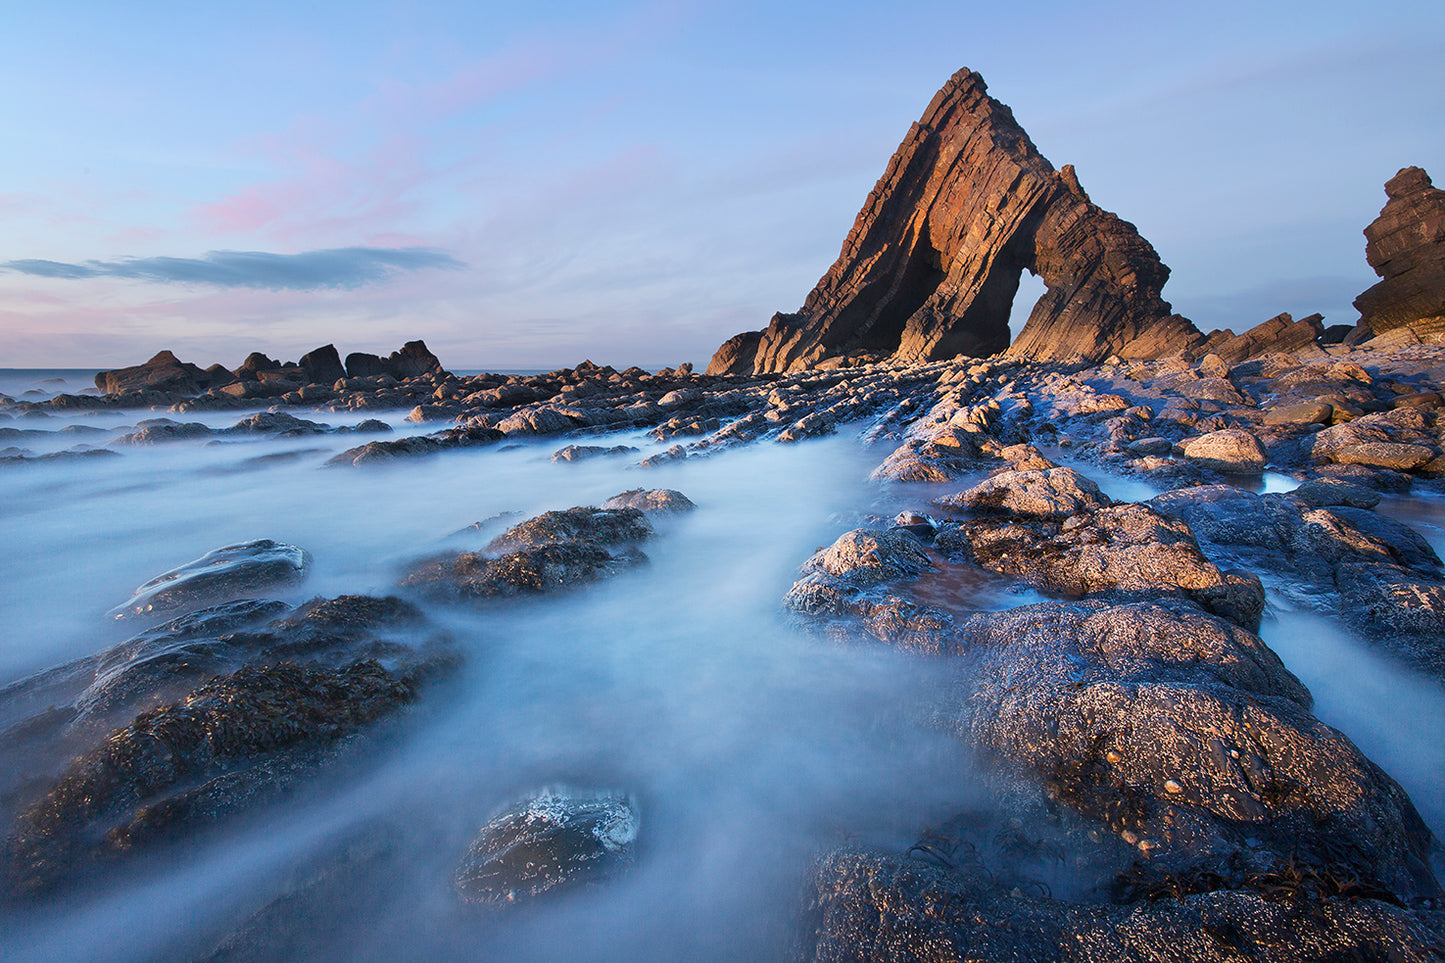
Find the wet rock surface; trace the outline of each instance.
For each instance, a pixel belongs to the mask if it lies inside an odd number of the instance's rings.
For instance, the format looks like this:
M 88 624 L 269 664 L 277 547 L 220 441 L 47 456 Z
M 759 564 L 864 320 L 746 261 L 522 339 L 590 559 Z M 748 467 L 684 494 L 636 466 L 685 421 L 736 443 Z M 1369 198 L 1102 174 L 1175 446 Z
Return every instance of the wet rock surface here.
M 195 608 L 224 597 L 235 597 L 263 590 L 297 584 L 305 578 L 311 563 L 310 555 L 303 549 L 266 538 L 214 550 L 193 561 L 155 577 L 137 588 L 131 599 L 110 612 L 116 618 L 150 618 L 190 608 Z
M 842 851 L 820 859 L 813 879 L 799 958 L 819 963 L 851 961 L 1042 960 L 1087 963 L 1164 960 L 1219 961 L 1269 959 L 1285 963 L 1347 959 L 1425 961 L 1435 959 L 1445 932 L 1445 915 L 1437 910 L 1410 909 L 1368 898 L 1331 898 L 1301 902 L 1243 889 L 1172 895 L 1123 905 L 1073 902 L 999 887 L 985 870 L 946 868 L 891 854 Z
M 634 862 L 641 813 L 634 797 L 622 791 L 553 786 L 537 791 L 492 817 L 472 841 L 455 874 L 456 889 L 465 902 L 498 908 L 520 903 L 554 891 L 603 882 L 618 875 Z
M 417 608 L 394 597 L 345 596 L 314 600 L 294 609 L 274 601 L 238 600 L 193 613 L 151 629 L 92 658 L 23 680 L 0 693 L 0 709 L 17 720 L 0 732 L 0 757 L 14 763 L 0 789 L 14 822 L 4 844 L 4 874 L 17 898 L 40 895 L 142 847 L 174 840 L 299 787 L 376 720 L 413 701 L 424 682 L 451 670 L 457 659 L 445 635 L 431 629 Z M 35 761 L 66 753 L 76 758 L 51 781 L 36 777 Z M 35 695 L 50 706 L 39 710 Z
M 458 601 L 547 593 L 598 581 L 648 560 L 634 544 L 652 537 L 654 531 L 642 511 L 629 507 L 612 509 L 577 507 L 565 510 L 548 512 L 514 526 L 492 540 L 484 552 L 460 552 L 429 558 L 409 568 L 398 584 L 435 600 Z

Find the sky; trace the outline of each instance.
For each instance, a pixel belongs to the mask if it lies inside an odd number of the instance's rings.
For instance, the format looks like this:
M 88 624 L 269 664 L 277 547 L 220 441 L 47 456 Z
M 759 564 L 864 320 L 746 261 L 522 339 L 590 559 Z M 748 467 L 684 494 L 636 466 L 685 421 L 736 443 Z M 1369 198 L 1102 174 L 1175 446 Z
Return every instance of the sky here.
M 0 12 L 0 368 L 134 365 L 165 348 L 194 363 L 236 366 L 254 349 L 288 361 L 322 344 L 383 354 L 421 337 L 450 369 L 545 368 L 578 363 L 703 366 L 722 340 L 797 308 L 830 264 L 888 158 L 939 87 L 961 66 L 977 70 L 1055 167 L 1071 162 L 1094 202 L 1136 224 L 1173 272 L 1163 296 L 1203 329 L 1245 329 L 1282 311 L 1353 324 L 1352 299 L 1373 283 L 1361 232 L 1384 204 L 1383 182 L 1409 164 L 1445 178 L 1445 3 L 1299 3 L 875 2 L 444 2 L 362 0 L 229 4 L 11 0 Z

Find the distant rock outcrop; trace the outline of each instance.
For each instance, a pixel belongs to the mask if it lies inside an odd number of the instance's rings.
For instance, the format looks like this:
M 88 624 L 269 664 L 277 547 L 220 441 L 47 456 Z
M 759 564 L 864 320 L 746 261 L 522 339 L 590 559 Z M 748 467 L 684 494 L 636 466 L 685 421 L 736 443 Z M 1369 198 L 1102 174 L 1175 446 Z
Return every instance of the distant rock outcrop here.
M 738 334 L 715 353 L 707 374 L 739 374 L 801 370 L 831 360 L 870 360 L 888 357 L 911 362 L 1002 352 L 1042 360 L 1158 357 L 1192 347 L 1204 336 L 1159 296 L 1170 271 L 1133 225 L 1091 203 L 1070 166 L 1057 170 L 1040 154 L 1006 106 L 988 96 L 983 78 L 964 68 L 950 79 L 906 136 L 860 212 L 838 258 L 795 314 L 776 314 L 764 332 Z M 1009 349 L 1009 312 L 1024 269 L 1041 277 L 1047 286 L 1015 344 Z
M 368 377 L 385 374 L 400 380 L 424 374 L 443 371 L 440 361 L 426 346 L 423 340 L 405 342 L 402 348 L 383 359 L 376 355 L 361 353 L 351 353 L 346 357 L 345 372 L 348 377 Z
M 163 350 L 141 365 L 97 373 L 95 380 L 96 388 L 108 394 L 138 390 L 196 393 L 210 386 L 214 380 L 211 375 L 197 365 L 180 361 L 170 350 Z
M 1376 335 L 1425 320 L 1431 332 L 1445 327 L 1445 191 L 1433 187 L 1429 175 L 1419 167 L 1406 167 L 1384 185 L 1388 200 L 1377 219 L 1365 228 L 1367 261 L 1382 280 L 1356 298 L 1353 305 L 1361 312 L 1362 320 Z

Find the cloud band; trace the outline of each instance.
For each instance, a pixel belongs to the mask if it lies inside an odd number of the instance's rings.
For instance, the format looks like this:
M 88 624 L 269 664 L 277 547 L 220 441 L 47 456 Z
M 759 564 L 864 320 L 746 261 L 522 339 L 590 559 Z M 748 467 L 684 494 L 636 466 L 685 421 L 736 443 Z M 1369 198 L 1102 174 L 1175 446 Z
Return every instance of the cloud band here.
M 429 248 L 383 248 L 352 247 L 287 254 L 235 251 L 213 251 L 200 258 L 153 257 L 71 263 L 37 259 L 28 259 L 0 262 L 0 269 L 33 276 L 69 280 L 112 277 L 159 283 L 198 284 L 222 287 L 279 290 L 311 290 L 327 288 L 354 288 L 387 280 L 399 273 L 425 269 L 462 269 L 467 266 L 443 251 Z

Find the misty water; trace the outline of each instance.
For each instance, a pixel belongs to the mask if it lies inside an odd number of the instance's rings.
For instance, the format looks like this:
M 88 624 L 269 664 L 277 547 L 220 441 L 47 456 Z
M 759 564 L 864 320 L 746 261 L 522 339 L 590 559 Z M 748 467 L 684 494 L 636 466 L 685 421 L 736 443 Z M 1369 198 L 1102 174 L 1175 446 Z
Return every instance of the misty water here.
M 293 602 L 348 593 L 390 594 L 405 564 L 446 549 L 479 549 L 505 522 L 479 534 L 463 531 L 480 520 L 592 504 L 629 488 L 675 488 L 693 499 L 696 512 L 656 519 L 646 565 L 573 594 L 468 606 L 423 605 L 431 621 L 450 633 L 465 660 L 452 676 L 425 689 L 415 708 L 376 729 L 363 754 L 321 772 L 305 790 L 169 847 L 154 848 L 109 868 L 104 879 L 0 919 L 5 960 L 183 960 L 207 955 L 228 932 L 339 850 L 382 853 L 353 900 L 336 910 L 327 954 L 339 959 L 630 960 L 782 959 L 793 942 L 808 864 L 819 851 L 849 843 L 905 850 L 923 830 L 976 803 L 980 791 L 963 746 L 928 722 L 955 671 L 947 660 L 918 658 L 879 646 L 829 644 L 791 624 L 779 604 L 803 560 L 845 530 L 925 504 L 929 488 L 871 484 L 867 476 L 892 446 L 864 447 L 848 429 L 834 437 L 790 445 L 761 443 L 643 471 L 629 466 L 661 446 L 638 432 L 604 438 L 643 449 L 634 456 L 554 465 L 548 457 L 567 440 L 497 445 L 363 469 L 326 467 L 331 456 L 367 439 L 353 435 L 178 441 L 77 463 L 28 464 L 0 472 L 0 580 L 7 632 L 0 647 L 0 687 L 38 670 L 97 652 L 137 631 L 106 616 L 146 579 L 221 546 L 265 537 L 305 547 L 315 562 L 304 584 L 275 596 Z M 460 903 L 451 878 L 471 838 L 491 814 L 527 791 L 553 784 L 626 789 L 638 798 L 642 814 L 638 864 L 617 881 L 498 913 Z M 1405 785 L 1438 835 L 1445 827 L 1445 757 L 1436 737 L 1445 718 L 1442 688 L 1373 651 L 1318 614 L 1293 612 L 1274 598 L 1262 635 L 1315 692 L 1318 710 Z M 38 453 L 105 443 L 150 411 L 11 420 L 2 427 L 39 430 L 3 442 Z M 983 578 L 953 585 L 959 608 L 996 609 L 1038 600 Z M 1418 498 L 1395 509 L 1414 514 L 1440 550 L 1440 503 Z M 1116 495 L 1148 497 L 1136 482 L 1088 470 Z M 332 426 L 358 422 L 362 415 L 297 412 Z M 240 413 L 171 416 L 227 427 Z M 381 415 L 401 433 L 426 431 L 392 412 Z M 62 760 L 35 760 L 37 770 L 58 771 Z

